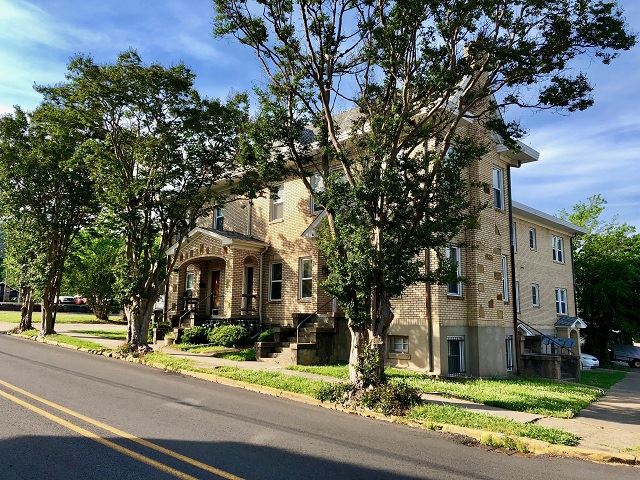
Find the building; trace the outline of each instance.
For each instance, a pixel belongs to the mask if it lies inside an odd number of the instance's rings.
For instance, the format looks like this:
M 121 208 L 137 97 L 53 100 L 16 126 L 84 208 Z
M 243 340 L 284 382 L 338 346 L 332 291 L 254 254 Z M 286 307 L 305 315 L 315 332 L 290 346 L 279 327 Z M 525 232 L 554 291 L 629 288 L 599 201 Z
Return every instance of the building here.
M 571 236 L 582 231 L 577 227 L 511 200 L 511 169 L 538 160 L 538 153 L 524 145 L 515 153 L 498 142 L 493 142 L 493 150 L 467 169 L 469 181 L 481 186 L 471 191 L 473 202 L 490 204 L 480 214 L 478 228 L 466 231 L 448 249 L 446 254 L 457 261 L 462 281 L 447 285 L 415 284 L 393 303 L 395 319 L 389 330 L 386 360 L 388 364 L 441 375 L 504 376 L 514 369 L 517 351 L 527 354 L 557 353 L 563 344 L 557 337 L 573 338 L 578 346 L 580 322 L 576 320 L 570 247 Z M 221 321 L 236 321 L 276 330 L 275 342 L 259 346 L 258 355 L 283 361 L 306 364 L 348 360 L 349 331 L 337 305 L 319 286 L 328 271 L 315 244 L 315 230 L 324 216 L 299 178 L 290 178 L 282 183 L 275 192 L 253 200 L 236 201 L 216 210 L 210 218 L 200 218 L 179 249 L 177 244 L 168 251 L 169 256 L 178 255 L 170 278 L 166 309 L 175 326 L 192 325 L 212 318 Z M 438 261 L 435 252 L 425 253 L 426 268 Z M 560 295 L 560 315 L 554 311 L 553 294 Z M 534 230 L 534 249 L 527 248 L 527 235 Z M 538 305 L 533 306 L 531 296 L 537 284 Z M 512 249 L 511 233 L 515 235 Z

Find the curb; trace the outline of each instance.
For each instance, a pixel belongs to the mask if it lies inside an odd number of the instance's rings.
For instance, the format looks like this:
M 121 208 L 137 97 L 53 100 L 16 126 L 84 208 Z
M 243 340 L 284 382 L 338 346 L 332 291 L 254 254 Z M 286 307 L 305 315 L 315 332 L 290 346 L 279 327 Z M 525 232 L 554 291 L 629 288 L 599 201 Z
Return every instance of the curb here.
M 342 412 L 391 423 L 400 424 L 415 428 L 426 429 L 469 437 L 485 445 L 516 450 L 534 455 L 551 455 L 586 460 L 594 462 L 632 466 L 640 466 L 640 456 L 620 453 L 614 453 L 577 447 L 554 444 L 539 440 L 522 437 L 510 436 L 506 434 L 441 423 L 423 422 L 395 416 L 389 416 L 367 409 L 355 409 L 321 401 L 306 395 L 266 386 L 258 385 L 222 377 L 214 374 L 180 369 L 168 369 L 165 365 L 154 362 L 146 362 L 140 357 L 108 357 L 143 365 L 169 372 L 177 373 L 202 380 L 276 397 L 284 398 L 304 404 Z M 39 337 L 31 337 L 7 332 L 6 334 L 24 339 L 99 355 L 108 356 L 110 349 L 94 350 L 83 347 L 78 347 Z

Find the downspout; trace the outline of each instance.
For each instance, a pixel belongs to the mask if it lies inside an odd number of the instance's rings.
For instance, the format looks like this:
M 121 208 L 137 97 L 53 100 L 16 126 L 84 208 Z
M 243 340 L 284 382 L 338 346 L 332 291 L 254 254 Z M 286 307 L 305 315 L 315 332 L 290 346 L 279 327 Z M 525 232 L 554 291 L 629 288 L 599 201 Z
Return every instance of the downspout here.
M 269 247 L 268 244 L 260 254 L 259 277 L 258 301 L 259 301 L 258 309 L 259 321 L 262 329 L 263 323 L 263 287 L 264 289 L 263 280 L 263 259 L 264 255 Z
M 165 280 L 164 293 L 163 317 L 163 323 L 168 323 L 168 313 L 169 291 L 169 286 L 170 284 L 172 271 L 169 270 L 171 263 L 170 258 L 170 254 L 167 257 L 167 276 Z
M 514 370 L 516 375 L 520 374 L 519 364 L 521 352 L 520 351 L 520 343 L 517 336 L 518 316 L 516 298 L 516 283 L 515 275 L 516 271 L 515 266 L 515 254 L 513 232 L 512 192 L 511 185 L 511 176 L 510 171 L 511 167 L 510 163 L 507 167 L 507 188 L 509 200 L 509 210 L 508 214 L 509 218 L 509 236 L 510 240 L 509 244 L 511 261 L 511 289 L 513 316 L 513 326 L 514 332 L 513 337 L 513 341 L 515 349 L 515 355 Z
M 432 304 L 431 290 L 431 286 L 427 279 L 425 283 L 425 296 L 427 320 L 428 332 L 427 330 L 428 340 L 429 362 L 429 372 L 434 372 L 433 334 Z M 430 250 L 425 250 L 425 271 L 426 275 L 429 275 L 431 269 L 430 260 Z
M 571 236 L 570 239 L 571 264 L 572 284 L 573 295 L 574 303 L 574 314 L 577 318 L 578 314 L 577 303 L 577 298 L 575 280 L 575 266 L 574 257 L 573 242 L 574 236 Z

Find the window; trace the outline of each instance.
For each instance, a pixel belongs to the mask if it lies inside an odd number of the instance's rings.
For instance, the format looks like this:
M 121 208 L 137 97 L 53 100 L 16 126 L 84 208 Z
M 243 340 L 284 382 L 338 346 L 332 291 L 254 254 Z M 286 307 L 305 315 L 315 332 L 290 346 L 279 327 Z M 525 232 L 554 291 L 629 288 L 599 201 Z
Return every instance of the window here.
M 313 282 L 312 277 L 312 260 L 309 258 L 301 258 L 299 265 L 299 298 L 303 299 L 312 297 L 312 286 Z
M 520 290 L 519 281 L 516 281 L 515 284 L 515 292 L 516 312 L 519 313 L 520 313 Z
M 394 353 L 407 354 L 409 353 L 409 336 L 389 336 L 390 353 Z
M 540 289 L 539 284 L 533 284 L 531 285 L 532 297 L 532 306 L 535 307 L 539 307 L 540 305 Z
M 504 209 L 503 176 L 503 170 L 497 167 L 493 167 L 492 173 L 493 195 L 493 203 L 495 208 L 502 210 Z
M 464 336 L 447 336 L 448 352 L 448 375 L 461 375 L 465 373 L 464 350 Z
M 537 248 L 537 233 L 535 228 L 530 228 L 529 231 L 529 244 L 530 250 L 535 251 Z
M 564 264 L 564 245 L 563 238 L 556 236 L 552 236 L 552 242 L 553 260 Z
M 511 335 L 507 335 L 509 336 L 506 336 L 505 344 L 506 352 L 506 363 L 507 371 L 512 371 L 513 369 L 513 336 Z
M 324 186 L 324 180 L 320 174 L 314 174 L 310 179 L 311 188 L 314 194 L 312 194 L 310 200 L 310 210 L 313 214 L 322 211 L 322 207 L 316 203 L 315 196 L 315 192 L 323 192 L 325 187 Z
M 516 223 L 514 220 L 512 223 L 511 237 L 511 241 L 514 249 L 514 252 L 517 252 L 517 247 L 518 249 L 517 242 L 517 230 Z
M 271 191 L 270 216 L 270 221 L 278 221 L 283 219 L 284 201 L 284 186 L 282 185 L 275 190 Z
M 568 310 L 567 305 L 567 290 L 558 288 L 555 289 L 556 301 L 556 311 L 558 315 L 566 315 Z
M 509 299 L 509 291 L 508 268 L 508 263 L 506 255 L 502 255 L 502 290 L 504 303 L 508 303 Z
M 216 230 L 222 231 L 224 228 L 224 212 L 223 207 L 216 207 L 214 211 L 214 217 L 213 228 Z
M 192 296 L 194 290 L 195 284 L 195 273 L 193 272 L 188 272 L 186 273 L 185 286 L 185 291 L 189 292 Z
M 275 262 L 271 264 L 270 269 L 269 296 L 269 300 L 282 300 L 282 262 Z
M 461 274 L 461 248 L 456 246 L 449 246 L 446 250 L 446 258 L 456 264 L 456 274 L 459 281 L 453 282 L 448 284 L 448 295 L 453 296 L 462 296 L 462 284 L 460 280 Z

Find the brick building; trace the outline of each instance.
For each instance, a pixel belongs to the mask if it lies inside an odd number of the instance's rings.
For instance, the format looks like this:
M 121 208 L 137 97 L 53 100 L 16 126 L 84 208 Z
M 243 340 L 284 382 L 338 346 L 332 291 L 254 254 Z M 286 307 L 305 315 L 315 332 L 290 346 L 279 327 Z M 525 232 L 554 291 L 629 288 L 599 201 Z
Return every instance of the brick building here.
M 467 170 L 469 181 L 476 185 L 471 192 L 473 202 L 490 204 L 480 214 L 478 228 L 466 231 L 448 249 L 447 254 L 458 262 L 461 281 L 447 285 L 415 284 L 393 303 L 395 319 L 389 330 L 386 360 L 389 364 L 441 375 L 504 376 L 515 368 L 516 349 L 523 354 L 553 354 L 564 343 L 557 338 L 574 338 L 574 352 L 579 352 L 579 329 L 583 324 L 576 318 L 570 245 L 572 236 L 582 232 L 578 227 L 513 201 L 511 197 L 511 170 L 538 160 L 538 153 L 524 144 L 516 153 L 492 140 L 492 150 Z M 170 277 L 166 308 L 175 326 L 193 324 L 213 318 L 251 323 L 276 330 L 275 341 L 257 349 L 262 356 L 286 362 L 309 363 L 347 360 L 349 336 L 346 324 L 337 305 L 319 286 L 326 274 L 326 268 L 315 244 L 314 235 L 323 215 L 300 179 L 290 178 L 283 182 L 276 192 L 250 201 L 236 201 L 216 210 L 211 217 L 200 219 L 177 251 L 177 244 L 167 254 L 178 256 Z M 438 258 L 432 251 L 425 254 L 425 264 L 434 265 Z M 528 248 L 532 229 L 535 233 L 534 248 Z

